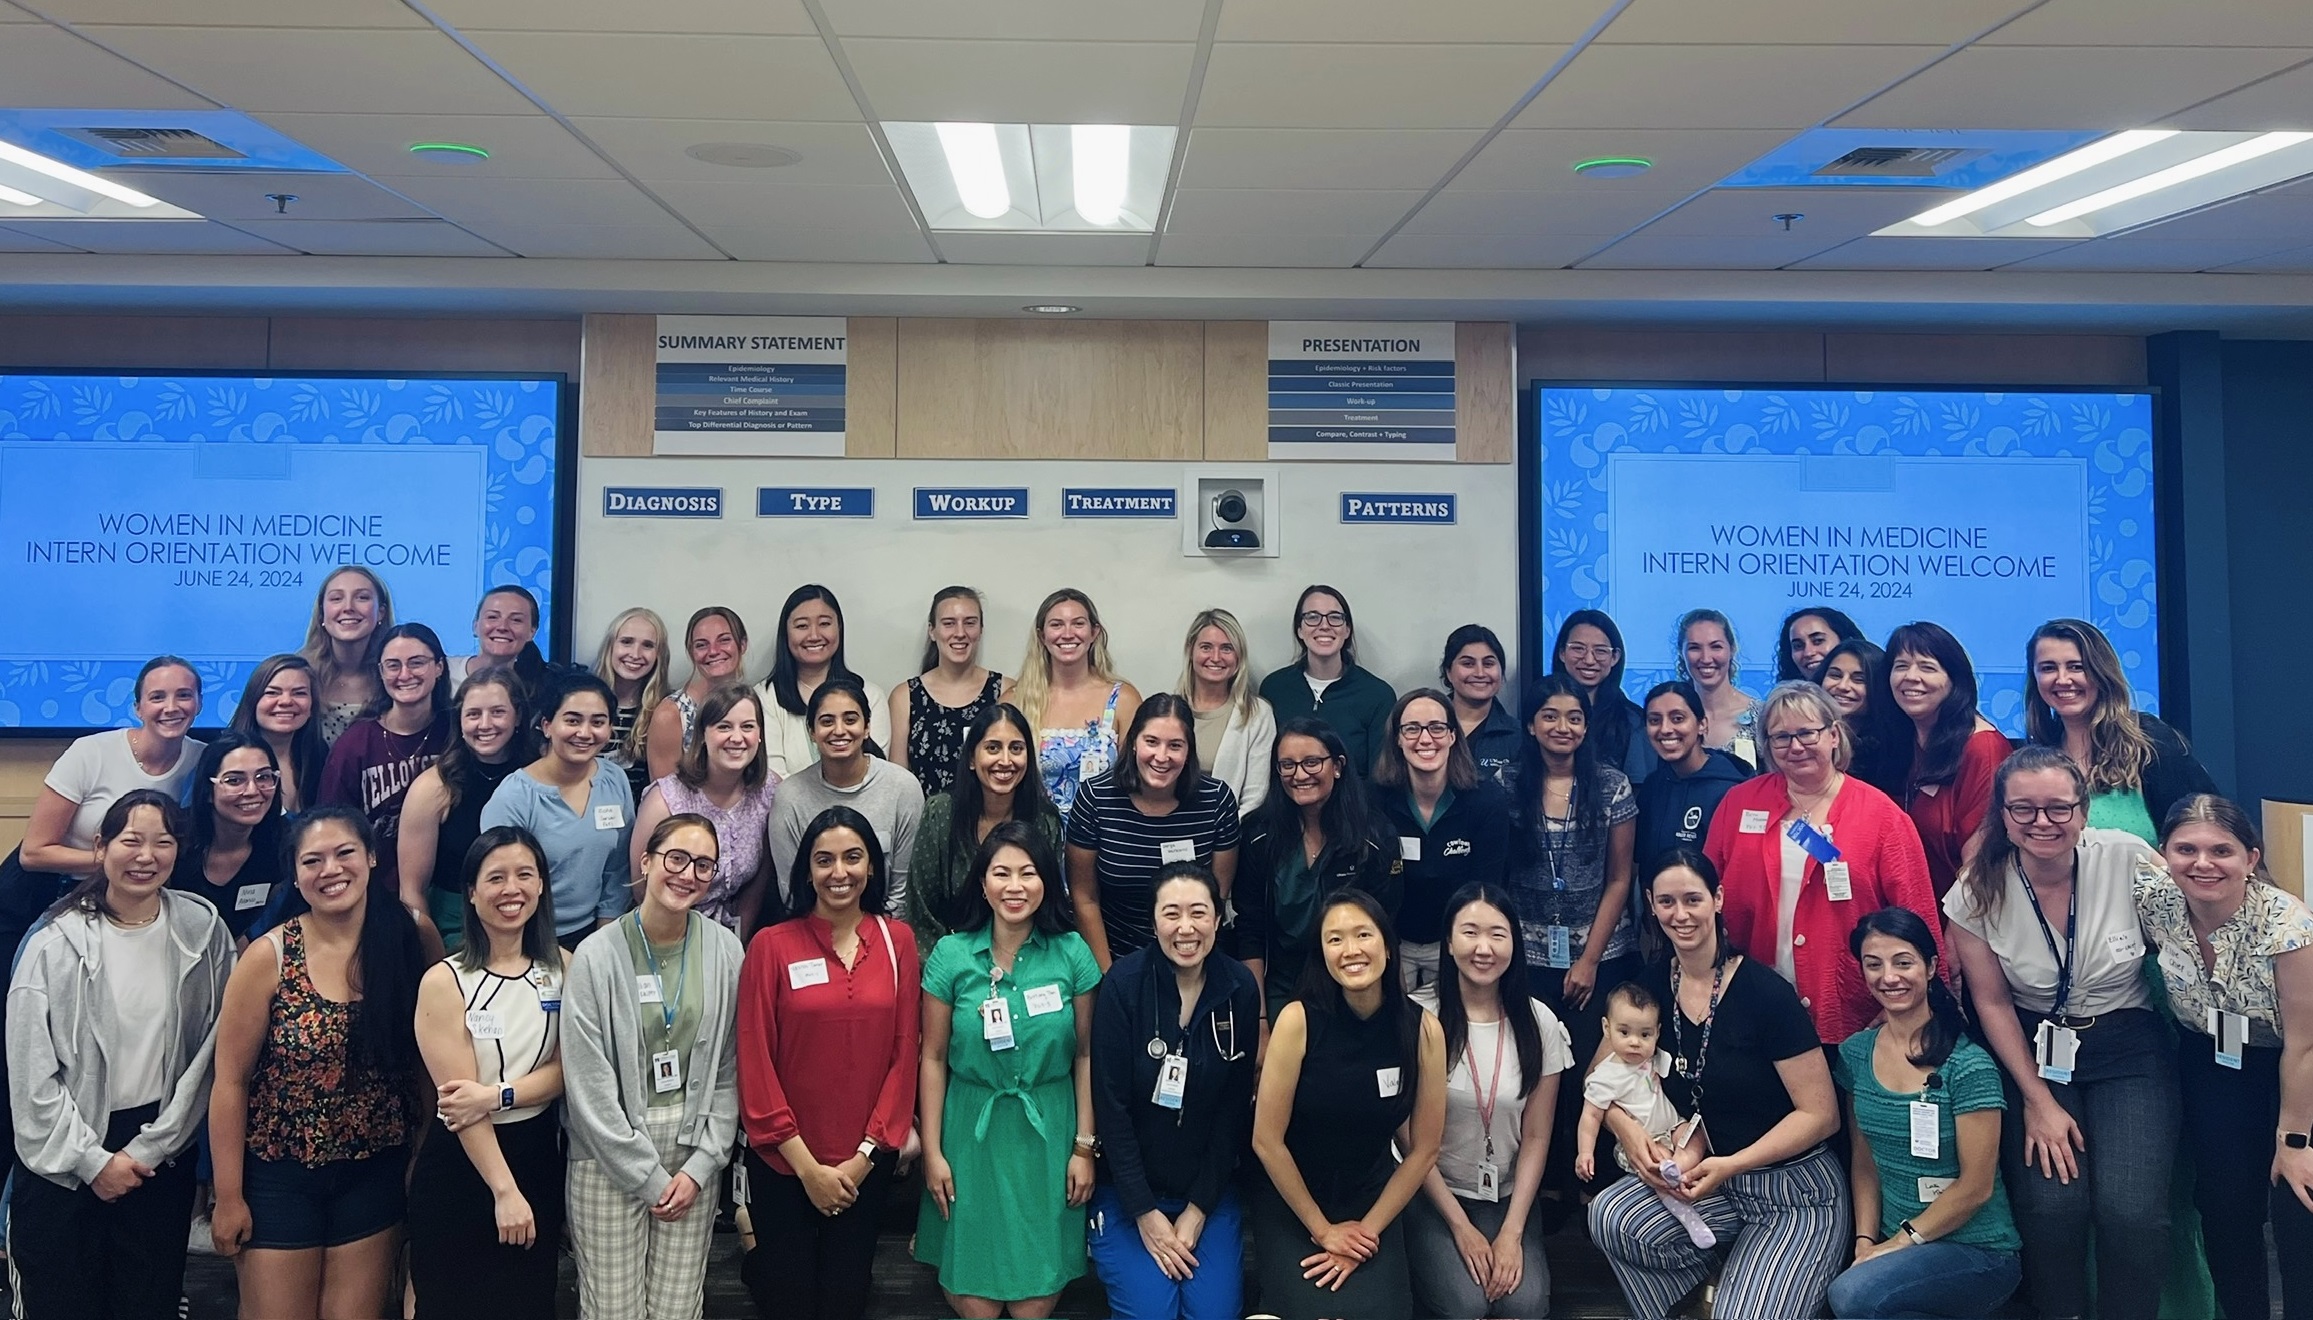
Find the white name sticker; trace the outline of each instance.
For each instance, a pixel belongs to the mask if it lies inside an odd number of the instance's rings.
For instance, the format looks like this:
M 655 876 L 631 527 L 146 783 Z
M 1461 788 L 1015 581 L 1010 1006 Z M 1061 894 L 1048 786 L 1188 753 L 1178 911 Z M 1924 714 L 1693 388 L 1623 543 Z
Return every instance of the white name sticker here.
M 1917 1181 L 1918 1197 L 1923 1206 L 1933 1204 L 1957 1179 L 1921 1176 Z
M 1417 836 L 1399 836 L 1400 860 L 1409 861 L 1420 861 L 1422 856 L 1422 839 Z
M 1378 1095 L 1383 1098 L 1397 1097 L 1401 1089 L 1401 1069 L 1397 1067 L 1376 1069 Z
M 465 1022 L 470 1035 L 474 1040 L 497 1040 L 505 1038 L 505 1026 L 497 1011 L 489 1009 L 468 1009 L 465 1014 Z
M 1196 858 L 1196 848 L 1194 840 L 1184 839 L 1164 840 L 1160 846 L 1160 861 L 1165 864 L 1184 862 L 1193 862 Z
M 2106 938 L 2108 949 L 2116 960 L 2124 962 L 2134 961 L 2142 958 L 2146 951 L 2140 932 L 2135 929 L 2110 932 Z
M 616 803 L 597 805 L 593 810 L 594 825 L 597 830 L 614 830 L 622 828 L 626 823 L 622 808 Z
M 1025 1004 L 1029 1016 L 1034 1017 L 1059 1012 L 1066 1004 L 1060 988 L 1056 983 L 1027 989 L 1024 994 Z
M 1766 833 L 1769 823 L 1769 813 L 1763 809 L 1746 809 L 1742 813 L 1739 825 L 1739 833 L 1757 835 Z
M 636 976 L 637 991 L 640 1002 L 650 1004 L 663 1003 L 663 992 L 660 978 L 656 974 L 643 973 Z
M 269 883 L 242 885 L 235 891 L 234 910 L 238 912 L 262 907 L 269 897 L 271 888 Z
M 813 958 L 789 963 L 788 974 L 791 990 L 799 990 L 806 987 L 826 984 L 830 980 L 826 958 Z

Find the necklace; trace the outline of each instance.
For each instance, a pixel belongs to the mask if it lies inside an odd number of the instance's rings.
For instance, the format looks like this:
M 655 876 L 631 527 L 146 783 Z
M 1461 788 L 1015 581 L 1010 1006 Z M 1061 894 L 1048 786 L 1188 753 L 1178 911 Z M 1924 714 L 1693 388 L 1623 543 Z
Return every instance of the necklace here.
M 157 907 L 152 915 L 140 921 L 127 921 L 108 913 L 106 915 L 106 920 L 118 928 L 131 930 L 149 927 L 159 920 L 162 913 Z

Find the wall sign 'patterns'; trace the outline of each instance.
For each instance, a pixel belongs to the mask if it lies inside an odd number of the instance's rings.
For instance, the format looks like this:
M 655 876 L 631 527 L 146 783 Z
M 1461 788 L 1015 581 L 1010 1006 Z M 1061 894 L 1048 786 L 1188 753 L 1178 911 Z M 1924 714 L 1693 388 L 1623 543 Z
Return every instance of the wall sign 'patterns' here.
M 1756 694 L 1772 680 L 1778 625 L 1793 610 L 1813 603 L 1845 610 L 1875 642 L 1906 621 L 1931 620 L 1950 628 L 1971 653 L 1985 715 L 2013 736 L 2023 728 L 2027 637 L 2049 617 L 2083 617 L 2107 632 L 2120 654 L 2139 709 L 2157 710 L 2159 689 L 2151 395 L 2009 391 L 1652 388 L 1620 387 L 1535 387 L 1533 459 L 1521 477 L 1537 534 L 1542 644 L 1576 608 L 1602 608 L 1616 619 L 1627 640 L 1626 689 L 1635 695 L 1677 672 L 1675 618 L 1691 607 L 1717 607 L 1734 621 L 1741 653 L 1738 682 Z

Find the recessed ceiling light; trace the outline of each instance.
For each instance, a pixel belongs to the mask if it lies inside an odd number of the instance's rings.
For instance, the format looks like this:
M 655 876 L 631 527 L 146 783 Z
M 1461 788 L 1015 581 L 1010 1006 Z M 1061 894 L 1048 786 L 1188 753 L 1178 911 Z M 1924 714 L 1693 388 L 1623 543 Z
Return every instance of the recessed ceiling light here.
M 0 186 L 0 200 L 19 206 L 35 206 L 43 204 L 44 199 L 27 192 L 5 186 Z
M 2027 218 L 2027 223 L 2040 228 L 2050 226 L 2156 192 L 2313 140 L 2313 132 L 2269 132 L 2066 203 Z
M 487 159 L 490 153 L 487 149 L 477 145 L 452 142 L 420 142 L 409 145 L 407 149 L 411 153 L 431 157 L 474 160 Z
M 1645 173 L 1651 169 L 1652 163 L 1650 159 L 1632 156 L 1628 157 L 1602 157 L 1577 162 L 1572 167 L 1573 171 L 1584 178 L 1611 179 L 1634 177 Z
M 1059 234 L 1149 234 L 1160 214 L 1178 129 L 1169 125 L 886 122 L 882 125 L 897 165 L 928 226 L 935 231 Z
M 2006 178 L 1996 180 L 1874 233 L 1892 237 L 2088 239 L 2134 229 L 2313 174 L 2313 131 L 2277 132 L 2146 129 L 2116 133 Z
M 935 125 L 937 137 L 952 175 L 957 193 L 966 211 L 983 220 L 1000 218 L 1012 210 L 1011 197 L 995 126 L 989 123 L 941 122 Z
M 1970 214 L 2175 136 L 2176 130 L 2133 130 L 2116 134 L 1979 189 L 1913 217 L 1912 223 L 1933 227 Z
M 160 205 L 157 199 L 113 181 L 77 169 L 63 163 L 5 142 L 0 142 L 0 161 L 8 162 L 97 194 L 140 208 L 148 208 Z
M 1064 315 L 1080 312 L 1082 308 L 1076 305 L 1053 303 L 1023 305 L 1021 310 L 1028 313 L 1042 315 Z
M 686 156 L 704 163 L 735 168 L 778 168 L 795 164 L 804 157 L 797 151 L 767 143 L 711 142 L 696 144 L 684 150 Z

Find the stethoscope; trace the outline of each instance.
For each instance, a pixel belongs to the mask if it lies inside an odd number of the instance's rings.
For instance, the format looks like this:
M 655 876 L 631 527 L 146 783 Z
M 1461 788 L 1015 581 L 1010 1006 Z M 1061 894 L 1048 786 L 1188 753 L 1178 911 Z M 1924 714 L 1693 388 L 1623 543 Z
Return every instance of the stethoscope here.
M 1238 1046 L 1237 1026 L 1233 1003 L 1226 1010 L 1226 1017 L 1216 1014 L 1207 1021 L 1216 1054 L 1223 1063 L 1233 1063 L 1247 1057 Z M 1171 1049 L 1160 1031 L 1148 1041 L 1146 1049 L 1150 1059 L 1163 1060 Z

